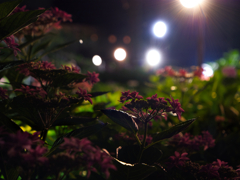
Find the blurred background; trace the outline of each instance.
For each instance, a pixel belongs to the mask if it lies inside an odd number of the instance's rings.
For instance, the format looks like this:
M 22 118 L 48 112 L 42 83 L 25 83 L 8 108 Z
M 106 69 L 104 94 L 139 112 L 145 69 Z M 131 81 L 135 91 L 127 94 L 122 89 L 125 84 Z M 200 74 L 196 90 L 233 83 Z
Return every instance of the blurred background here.
M 73 23 L 69 23 L 65 28 L 66 32 L 71 32 L 73 38 L 82 39 L 83 43 L 74 46 L 74 50 L 80 54 L 85 58 L 91 58 L 95 55 L 99 55 L 105 63 L 111 63 L 114 59 L 113 52 L 116 48 L 120 47 L 124 48 L 127 53 L 126 59 L 130 65 L 142 66 L 145 62 L 147 49 L 154 48 L 161 54 L 161 61 L 158 66 L 170 65 L 183 66 L 198 65 L 199 57 L 203 62 L 214 61 L 222 57 L 223 53 L 240 47 L 240 37 L 239 33 L 240 29 L 240 2 L 235 0 L 203 0 L 200 4 L 195 7 L 191 8 L 185 6 L 178 0 L 91 0 L 45 0 L 37 1 L 25 0 L 21 5 L 27 5 L 27 9 L 36 9 L 40 7 L 48 8 L 53 7 L 57 7 L 72 15 L 73 19 Z M 166 23 L 166 34 L 162 37 L 158 37 L 154 34 L 153 29 L 154 24 L 159 21 Z M 191 0 L 184 0 L 191 5 Z M 160 26 L 158 31 L 163 31 Z M 198 56 L 202 53 L 203 58 Z
M 234 49 L 240 49 L 240 2 L 236 0 L 133 0 L 44 0 L 38 1 L 26 0 L 20 5 L 26 5 L 28 9 L 32 10 L 41 7 L 45 8 L 56 7 L 72 15 L 73 22 L 63 24 L 61 35 L 57 36 L 56 41 L 61 42 L 67 42 L 73 40 L 77 40 L 77 42 L 59 52 L 51 54 L 48 58 L 57 62 L 64 61 L 71 62 L 78 65 L 82 70 L 86 69 L 92 71 L 101 72 L 100 77 L 102 81 L 111 77 L 116 81 L 122 81 L 125 83 L 127 79 L 137 80 L 139 86 L 139 81 L 143 81 L 148 79 L 145 73 L 151 73 L 158 69 L 169 65 L 179 68 L 188 68 L 191 66 L 200 66 L 204 63 L 213 62 L 220 59 L 224 53 Z M 120 71 L 122 76 L 117 78 Z

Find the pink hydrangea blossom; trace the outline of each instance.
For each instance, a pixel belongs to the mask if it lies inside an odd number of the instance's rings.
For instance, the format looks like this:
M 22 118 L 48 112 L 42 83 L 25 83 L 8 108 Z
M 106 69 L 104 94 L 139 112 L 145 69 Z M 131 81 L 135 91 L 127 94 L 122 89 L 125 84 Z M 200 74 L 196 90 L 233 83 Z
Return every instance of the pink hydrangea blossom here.
M 222 73 L 225 77 L 234 78 L 237 76 L 237 72 L 235 67 L 229 66 L 224 67 L 222 69 Z
M 169 142 L 170 145 L 174 145 L 176 147 L 194 150 L 199 150 L 201 146 L 203 149 L 204 150 L 208 150 L 206 149 L 211 148 L 215 146 L 215 139 L 213 139 L 212 135 L 207 131 L 202 131 L 202 135 L 194 136 L 192 136 L 188 133 L 186 133 L 183 135 L 178 134 L 172 137 Z
M 175 151 L 174 156 L 170 156 L 170 158 L 172 166 L 178 166 L 176 167 L 181 166 L 183 166 L 186 161 L 191 160 L 187 157 L 188 153 L 185 152 L 181 154 L 179 152 Z
M 121 91 L 122 95 L 120 98 L 120 102 L 124 103 L 124 101 L 130 100 L 135 101 L 136 99 L 140 100 L 138 99 L 142 99 L 144 98 L 140 95 L 138 95 L 139 93 L 135 91 L 134 90 L 131 94 L 130 91 L 130 90 L 123 92 L 122 93 Z
M 55 7 L 47 10 L 42 14 L 39 16 L 37 21 L 31 24 L 19 31 L 16 35 L 18 38 L 22 38 L 25 35 L 38 36 L 46 33 L 50 31 L 55 28 L 56 29 L 60 29 L 61 27 L 61 25 L 60 25 L 62 21 L 64 22 L 68 21 L 72 22 L 72 15 L 69 14 Z M 13 12 L 13 14 L 20 12 L 28 11 L 25 6 L 21 7 L 17 7 Z M 39 10 L 43 10 L 45 8 L 39 8 Z
M 186 77 L 187 73 L 187 71 L 183 69 L 180 69 L 179 71 L 179 75 L 183 77 Z
M 92 73 L 88 71 L 87 74 L 86 82 L 87 81 L 88 81 L 92 84 L 94 84 L 100 81 L 99 77 L 98 79 L 99 74 L 94 72 Z
M 84 99 L 84 100 L 88 100 L 92 105 L 92 99 L 89 97 L 93 96 L 91 94 L 87 94 L 87 91 L 80 88 L 77 88 L 81 91 L 77 91 L 76 94 L 80 95 L 78 96 Z
M 207 175 L 207 177 L 212 178 L 218 178 L 219 176 L 218 170 L 220 168 L 212 165 L 212 164 L 209 164 L 201 166 L 201 168 L 199 172 L 202 174 L 202 173 Z
M 44 70 L 49 70 L 56 69 L 56 67 L 51 62 L 43 61 L 37 61 L 39 62 L 34 62 L 26 63 L 19 65 L 17 69 L 20 73 L 25 75 L 26 76 L 30 76 L 30 75 L 34 76 L 31 72 L 31 70 L 37 69 Z
M 30 96 L 35 96 L 39 95 L 43 98 L 46 98 L 44 97 L 48 94 L 41 88 L 37 88 L 39 87 L 35 88 L 37 89 L 31 88 L 28 86 L 26 86 L 22 85 L 20 89 L 16 89 L 13 91 L 18 92 L 22 92 L 23 94 L 32 95 Z
M 14 55 L 17 56 L 17 53 L 20 52 L 20 49 L 17 48 L 18 45 L 15 41 L 15 39 L 13 35 L 12 35 L 8 37 L 7 37 L 4 39 L 3 40 L 6 44 L 8 48 L 12 49 L 14 51 Z
M 91 172 L 92 171 L 96 172 L 96 169 L 92 166 L 97 165 L 101 167 L 101 171 L 105 174 L 106 178 L 108 179 L 110 175 L 109 169 L 117 170 L 115 166 L 114 166 L 112 162 L 112 158 L 105 152 L 103 151 L 98 147 L 96 147 L 92 146 L 92 144 L 89 140 L 85 138 L 80 140 L 76 138 L 70 137 L 72 138 L 64 138 L 64 144 L 63 142 L 60 146 L 61 149 L 68 149 L 68 152 L 72 154 L 74 154 L 74 156 L 82 159 L 82 162 L 86 163 L 85 165 L 87 168 L 88 173 L 88 177 L 90 176 Z M 80 152 L 84 153 L 83 155 L 79 156 L 78 156 L 78 152 Z
M 224 167 L 228 168 L 229 167 L 228 162 L 221 161 L 220 159 L 217 159 L 217 161 L 215 161 L 211 164 L 214 166 L 219 167 L 217 168 Z
M 166 99 L 170 104 L 172 107 L 173 108 L 169 108 L 168 107 L 167 112 L 173 111 L 172 112 L 177 114 L 179 121 L 181 118 L 181 113 L 185 111 L 181 108 L 181 105 L 178 101 L 178 99 L 174 100 L 171 96 L 171 99 L 167 98 Z

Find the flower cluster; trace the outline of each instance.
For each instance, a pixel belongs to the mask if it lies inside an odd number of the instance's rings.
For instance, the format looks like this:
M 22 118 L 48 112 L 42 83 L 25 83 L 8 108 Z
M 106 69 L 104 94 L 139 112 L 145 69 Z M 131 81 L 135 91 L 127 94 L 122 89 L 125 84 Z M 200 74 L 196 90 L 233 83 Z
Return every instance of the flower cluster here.
M 85 80 L 89 82 L 91 83 L 89 84 L 94 84 L 100 81 L 98 77 L 99 75 L 99 74 L 94 72 L 92 73 L 88 71 L 87 74 L 87 76 Z
M 187 72 L 186 70 L 182 69 L 178 70 L 180 71 L 176 71 L 170 66 L 166 66 L 165 68 L 157 70 L 156 74 L 158 75 L 174 77 L 184 78 L 189 79 L 187 78 L 197 77 L 201 78 L 203 74 L 202 74 L 204 70 L 202 69 L 204 68 L 199 67 L 195 67 L 195 70 L 192 72 Z
M 142 99 L 144 98 L 135 91 L 131 93 L 129 92 L 131 91 L 125 91 L 127 92 L 122 92 L 122 96 L 120 98 L 120 102 L 123 103 L 126 101 L 131 100 L 130 102 L 126 102 L 122 109 L 125 111 L 131 111 L 134 116 L 139 120 L 143 122 L 148 122 L 153 119 L 162 118 L 160 117 L 166 118 L 167 116 L 166 112 L 171 112 L 176 113 L 179 119 L 181 118 L 181 113 L 185 111 L 181 108 L 181 104 L 176 100 L 167 98 L 159 97 L 158 99 L 157 94 L 156 94 L 151 97 L 149 97 L 145 100 Z M 169 102 L 170 106 L 168 104 Z
M 77 88 L 80 90 L 75 93 L 79 95 L 78 96 L 84 99 L 84 100 L 88 100 L 92 105 L 92 99 L 89 97 L 93 96 L 91 94 L 87 94 L 87 91 L 80 88 Z
M 48 159 L 45 157 L 43 157 L 43 154 L 47 152 L 47 148 L 43 147 L 44 142 L 39 139 L 39 133 L 35 133 L 32 135 L 26 132 L 23 132 L 19 130 L 16 134 L 12 133 L 8 133 L 3 127 L 0 127 L 0 150 L 2 154 L 0 158 L 2 162 L 13 164 L 19 167 L 23 173 L 27 173 L 34 170 L 37 166 L 44 165 L 47 163 Z
M 175 167 L 182 166 L 183 166 L 186 161 L 191 160 L 187 157 L 188 153 L 185 152 L 181 154 L 179 152 L 175 151 L 175 156 L 170 156 L 170 161 L 172 162 L 168 164 L 170 164 L 170 167 L 177 166 Z
M 18 44 L 15 42 L 15 38 L 12 34 L 11 36 L 7 37 L 4 39 L 3 40 L 6 44 L 8 48 L 12 49 L 13 51 L 15 56 L 17 56 L 18 51 L 19 51 L 21 50 L 17 48 Z
M 0 89 L 0 97 L 3 99 L 8 99 L 9 98 L 7 94 L 6 96 L 7 90 L 2 88 L 1 86 Z
M 68 14 L 65 12 L 61 10 L 60 10 L 56 7 L 45 11 L 44 13 L 40 15 L 37 21 L 31 24 L 24 28 L 15 35 L 19 38 L 21 38 L 25 35 L 38 36 L 46 33 L 50 31 L 54 28 L 57 29 L 61 28 L 60 24 L 63 22 L 69 21 L 72 22 L 72 15 Z M 13 15 L 15 13 L 27 11 L 29 10 L 26 10 L 26 6 L 22 6 L 24 7 L 18 7 L 13 11 Z M 39 10 L 42 10 L 44 8 L 39 8 Z
M 222 161 L 218 159 L 212 163 L 204 165 L 202 165 L 193 162 L 187 157 L 185 157 L 189 154 L 185 152 L 181 154 L 179 152 L 175 151 L 175 156 L 170 156 L 169 161 L 167 162 L 169 169 L 169 173 L 176 173 L 176 172 L 180 174 L 187 179 L 239 179 L 240 177 L 238 173 L 238 169 L 234 171 L 233 167 L 229 166 L 227 162 Z
M 237 76 L 237 71 L 235 67 L 229 66 L 224 67 L 222 69 L 222 73 L 225 77 L 232 78 L 236 78 Z
M 25 179 L 29 179 L 34 171 L 39 172 L 36 170 L 40 169 L 39 173 L 40 172 L 45 172 L 38 175 L 42 178 L 51 175 L 55 175 L 61 172 L 68 173 L 74 170 L 87 170 L 89 178 L 91 171 L 96 172 L 99 170 L 105 174 L 106 178 L 110 177 L 109 169 L 113 169 L 116 170 L 116 168 L 113 164 L 112 159 L 108 154 L 97 147 L 94 147 L 90 141 L 85 138 L 80 140 L 76 138 L 64 138 L 64 142 L 59 147 L 62 151 L 47 158 L 42 155 L 47 152 L 47 148 L 43 147 L 44 142 L 39 139 L 39 132 L 32 135 L 26 132 L 23 132 L 19 130 L 16 134 L 12 133 L 8 133 L 3 127 L 0 127 L 0 148 L 1 154 L 0 158 L 1 162 L 11 165 L 15 165 L 20 170 L 21 176 Z
M 101 172 L 104 172 L 107 179 L 110 176 L 109 169 L 113 169 L 116 170 L 116 167 L 112 164 L 112 159 L 108 154 L 97 147 L 93 147 L 91 142 L 87 139 L 85 138 L 80 140 L 72 137 L 73 138 L 67 139 L 69 138 L 64 138 L 64 143 L 60 144 L 60 149 L 67 149 L 66 153 L 70 155 L 73 155 L 75 160 L 75 164 L 78 164 L 79 167 L 86 167 L 88 172 L 88 178 L 90 175 L 91 171 L 97 172 L 97 170 L 94 166 L 99 166 L 101 170 Z
M 170 139 L 169 144 L 176 147 L 188 149 L 193 150 L 199 150 L 202 146 L 203 150 L 207 150 L 209 147 L 211 148 L 215 146 L 215 138 L 214 140 L 212 136 L 208 131 L 204 131 L 203 130 L 202 135 L 194 136 L 192 136 L 188 133 L 183 134 L 185 135 L 181 135 L 180 133 L 174 136 Z
M 46 94 L 47 95 L 46 91 L 45 91 L 41 88 L 31 88 L 28 86 L 26 86 L 22 85 L 20 89 L 16 89 L 13 91 L 18 92 L 22 92 L 24 94 L 32 96 L 40 96 L 41 98 L 45 98 Z
M 25 75 L 26 76 L 34 76 L 34 74 L 30 71 L 35 69 L 44 70 L 49 70 L 56 69 L 56 67 L 51 62 L 43 61 L 37 61 L 39 62 L 34 62 L 26 63 L 19 65 L 17 69 L 20 73 Z

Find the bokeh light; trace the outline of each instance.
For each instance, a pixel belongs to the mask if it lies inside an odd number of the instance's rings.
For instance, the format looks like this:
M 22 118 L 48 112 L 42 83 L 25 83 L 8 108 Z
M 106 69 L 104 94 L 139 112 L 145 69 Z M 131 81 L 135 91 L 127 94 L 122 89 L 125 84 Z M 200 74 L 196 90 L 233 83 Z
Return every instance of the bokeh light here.
M 192 8 L 200 4 L 200 2 L 201 4 L 203 0 L 180 0 L 181 4 L 185 7 L 188 8 Z
M 207 64 L 202 64 L 202 67 L 204 71 L 203 70 L 203 75 L 206 77 L 212 77 L 214 72 L 211 66 Z
M 123 41 L 125 44 L 129 44 L 131 42 L 131 38 L 128 36 L 124 36 Z
M 83 44 L 83 40 L 81 38 L 79 41 L 80 44 Z
M 117 41 L 117 37 L 115 35 L 111 35 L 108 37 L 108 41 L 113 44 L 114 43 Z
M 146 58 L 147 62 L 150 66 L 154 66 L 160 63 L 161 57 L 161 55 L 159 51 L 155 49 L 152 49 L 148 51 L 146 55 Z
M 91 38 L 91 40 L 95 42 L 96 41 L 98 40 L 98 35 L 96 34 L 92 34 L 90 38 Z
M 121 61 L 122 61 L 126 58 L 127 54 L 125 50 L 122 48 L 117 48 L 114 52 L 114 56 L 116 60 Z
M 100 66 L 102 63 L 102 58 L 98 55 L 94 55 L 92 59 L 93 64 L 96 66 Z
M 155 23 L 153 27 L 153 31 L 154 35 L 158 37 L 162 37 L 166 34 L 167 30 L 167 27 L 165 23 L 161 21 L 160 21 L 156 23 Z

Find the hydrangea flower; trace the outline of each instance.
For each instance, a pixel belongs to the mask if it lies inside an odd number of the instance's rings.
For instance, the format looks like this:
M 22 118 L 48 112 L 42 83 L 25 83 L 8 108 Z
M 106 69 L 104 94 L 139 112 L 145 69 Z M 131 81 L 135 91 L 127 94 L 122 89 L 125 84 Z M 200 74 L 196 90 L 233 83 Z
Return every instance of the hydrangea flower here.
M 8 37 L 7 37 L 4 39 L 3 40 L 6 44 L 8 48 L 12 49 L 14 51 L 14 55 L 17 56 L 17 53 L 20 52 L 20 49 L 17 48 L 18 45 L 15 41 L 15 39 L 13 35 L 12 35 Z
M 92 99 L 89 97 L 93 96 L 91 94 L 87 94 L 87 91 L 80 88 L 77 88 L 81 91 L 77 91 L 76 94 L 80 95 L 78 96 L 84 99 L 84 100 L 88 100 L 92 105 Z
M 188 153 L 185 152 L 181 154 L 179 152 L 175 151 L 174 154 L 174 156 L 170 156 L 171 166 L 178 166 L 176 167 L 181 166 L 183 166 L 186 161 L 191 160 L 187 157 Z
M 94 84 L 100 81 L 99 77 L 98 79 L 99 74 L 94 72 L 92 73 L 88 71 L 87 74 L 86 82 L 87 81 L 88 81 L 92 84 Z

